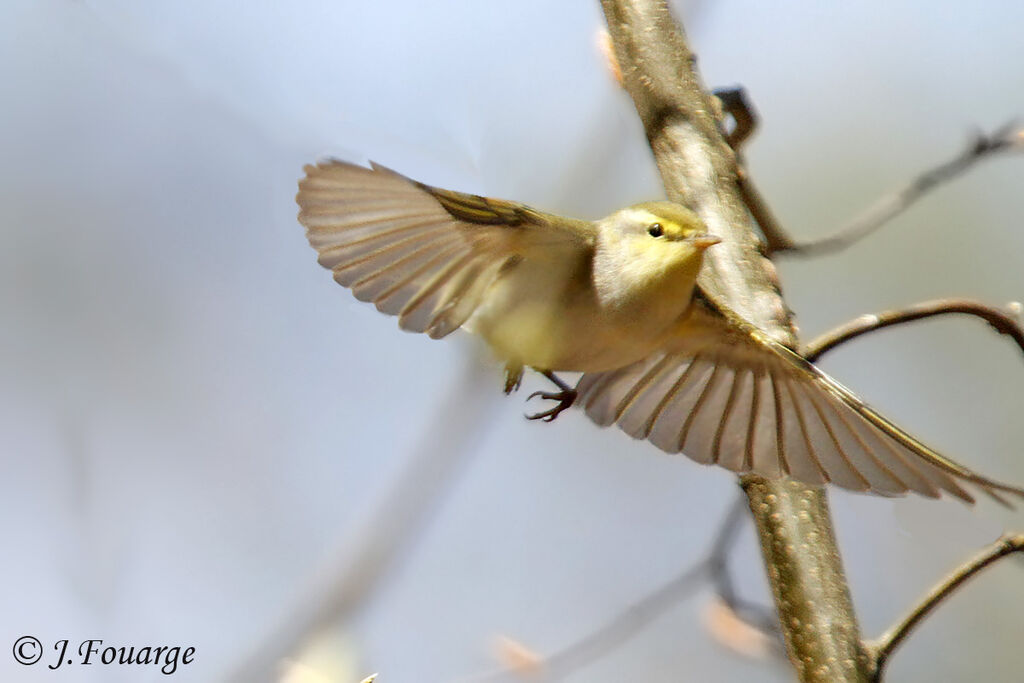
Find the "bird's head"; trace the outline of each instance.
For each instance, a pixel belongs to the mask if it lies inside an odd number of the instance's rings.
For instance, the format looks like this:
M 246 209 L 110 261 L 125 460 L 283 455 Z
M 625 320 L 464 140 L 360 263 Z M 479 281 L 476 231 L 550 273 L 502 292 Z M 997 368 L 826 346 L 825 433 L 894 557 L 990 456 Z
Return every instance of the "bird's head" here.
M 705 224 L 696 213 L 682 205 L 666 201 L 659 201 L 634 205 L 616 212 L 600 221 L 602 237 L 613 237 L 630 244 L 630 248 L 639 253 L 648 252 L 652 254 L 675 253 L 700 254 L 708 247 L 721 242 L 720 238 L 710 235 Z
M 722 240 L 708 232 L 706 224 L 691 210 L 673 202 L 662 201 L 639 204 L 620 210 L 597 222 L 598 240 L 594 265 L 594 280 L 599 292 L 604 292 L 607 297 L 624 300 L 650 293 L 670 292 L 692 287 L 702 264 L 704 251 Z

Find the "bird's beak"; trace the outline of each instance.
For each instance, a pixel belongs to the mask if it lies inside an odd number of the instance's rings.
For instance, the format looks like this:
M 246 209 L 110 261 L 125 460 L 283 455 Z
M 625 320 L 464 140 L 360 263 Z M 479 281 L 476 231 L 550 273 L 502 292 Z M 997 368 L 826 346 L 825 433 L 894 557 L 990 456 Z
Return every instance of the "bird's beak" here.
M 699 249 L 705 249 L 722 242 L 722 238 L 711 234 L 706 233 L 693 236 L 691 240 L 694 246 Z

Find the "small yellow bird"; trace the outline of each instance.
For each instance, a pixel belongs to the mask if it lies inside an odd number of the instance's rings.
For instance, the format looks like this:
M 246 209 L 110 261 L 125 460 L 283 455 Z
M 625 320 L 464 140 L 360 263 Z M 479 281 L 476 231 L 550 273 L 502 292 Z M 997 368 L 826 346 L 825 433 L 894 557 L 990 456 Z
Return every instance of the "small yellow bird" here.
M 481 336 L 506 366 L 506 393 L 518 387 L 524 367 L 534 368 L 556 383 L 560 391 L 535 393 L 558 404 L 530 418 L 550 420 L 575 402 L 599 425 L 617 424 L 633 438 L 646 439 L 668 453 L 682 453 L 699 462 L 768 478 L 791 477 L 812 486 L 831 482 L 848 489 L 892 496 L 912 491 L 932 498 L 945 491 L 969 503 L 974 499 L 960 484 L 968 481 L 1006 505 L 999 491 L 1024 496 L 1024 490 L 985 478 L 935 452 L 899 428 L 790 349 L 774 341 L 703 292 L 697 282 L 705 250 L 719 242 L 691 209 L 666 201 L 635 204 L 593 223 L 546 214 L 521 204 L 433 188 L 373 163 L 370 169 L 336 160 L 307 166 L 296 197 L 308 239 L 336 281 L 386 314 L 397 315 L 400 328 L 441 338 L 461 327 Z M 555 370 L 584 373 L 573 390 L 553 374 Z

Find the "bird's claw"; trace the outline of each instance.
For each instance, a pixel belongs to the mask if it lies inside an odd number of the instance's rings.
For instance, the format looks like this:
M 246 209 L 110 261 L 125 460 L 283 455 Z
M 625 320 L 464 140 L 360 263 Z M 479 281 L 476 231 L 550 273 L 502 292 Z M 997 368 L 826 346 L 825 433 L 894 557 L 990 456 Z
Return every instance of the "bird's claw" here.
M 538 396 L 546 400 L 553 400 L 558 402 L 555 406 L 547 410 L 533 414 L 527 414 L 526 418 L 530 420 L 542 420 L 546 422 L 552 422 L 563 411 L 572 406 L 577 396 L 577 392 L 571 389 L 569 390 L 553 392 L 535 391 L 527 397 L 527 401 Z

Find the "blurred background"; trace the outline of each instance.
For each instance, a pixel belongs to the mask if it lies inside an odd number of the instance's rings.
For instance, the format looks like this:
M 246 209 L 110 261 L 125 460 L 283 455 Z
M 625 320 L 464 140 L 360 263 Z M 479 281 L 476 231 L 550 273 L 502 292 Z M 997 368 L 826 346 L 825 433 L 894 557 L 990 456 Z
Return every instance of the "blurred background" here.
M 303 238 L 293 199 L 302 165 L 324 156 L 377 161 L 434 185 L 525 201 L 539 208 L 591 219 L 662 192 L 630 99 L 610 79 L 596 42 L 602 21 L 596 1 L 437 2 L 6 0 L 0 9 L 0 539 L 0 679 L 16 681 L 166 681 L 157 666 L 21 667 L 9 653 L 18 636 L 36 635 L 51 663 L 56 641 L 102 638 L 105 645 L 194 645 L 196 660 L 173 675 L 179 681 L 354 681 L 380 670 L 379 683 L 467 681 L 500 665 L 495 643 L 504 636 L 542 657 L 584 637 L 703 557 L 735 495 L 734 477 L 661 452 L 569 413 L 550 425 L 524 421 L 525 395 L 545 384 L 531 377 L 518 395 L 502 397 L 500 369 L 468 337 L 436 342 L 409 333 L 335 285 Z M 972 133 L 1024 114 L 1020 3 L 913 2 L 821 5 L 726 1 L 678 4 L 710 86 L 746 85 L 764 124 L 747 152 L 751 173 L 793 235 L 824 236 L 876 197 L 962 149 Z M 1008 156 L 988 161 L 840 256 L 779 261 L 785 292 L 807 339 L 856 315 L 944 296 L 968 296 L 999 305 L 1024 296 L 1024 158 Z M 992 477 L 1024 483 L 1024 363 L 1018 350 L 978 322 L 950 319 L 876 334 L 828 356 L 825 368 L 922 439 Z M 1024 519 L 985 500 L 972 509 L 950 501 L 886 500 L 835 492 L 833 510 L 859 616 L 867 634 L 879 634 L 944 572 Z M 1018 680 L 1024 565 L 1013 560 L 991 570 L 934 615 L 891 661 L 892 681 Z M 792 675 L 781 659 L 738 654 L 708 631 L 709 589 L 704 589 L 564 679 L 572 681 L 787 681 Z M 769 603 L 753 533 L 745 526 L 732 561 L 744 596 Z

